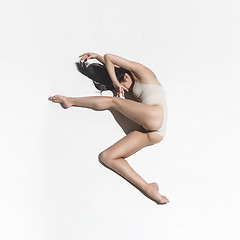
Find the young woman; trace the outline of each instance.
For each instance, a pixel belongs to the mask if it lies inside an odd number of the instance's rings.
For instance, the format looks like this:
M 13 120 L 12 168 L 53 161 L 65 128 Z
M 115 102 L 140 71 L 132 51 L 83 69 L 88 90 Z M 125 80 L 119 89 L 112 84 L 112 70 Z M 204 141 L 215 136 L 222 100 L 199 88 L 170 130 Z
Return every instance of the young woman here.
M 168 198 L 160 194 L 157 182 L 147 183 L 137 172 L 136 173 L 125 159 L 142 148 L 161 142 L 166 132 L 167 112 L 167 108 L 164 89 L 153 72 L 148 68 L 142 64 L 137 62 L 128 60 L 113 54 L 105 54 L 103 57 L 96 53 L 86 52 L 80 56 L 80 61 L 76 63 L 77 69 L 83 74 L 92 80 L 96 88 L 102 91 L 107 90 L 111 90 L 114 97 L 108 96 L 70 97 L 56 95 L 49 97 L 49 100 L 56 103 L 60 103 L 63 108 L 66 109 L 72 106 L 88 108 L 98 111 L 109 110 L 127 135 L 111 146 L 100 153 L 98 157 L 100 162 L 106 167 L 118 174 L 134 186 L 146 196 L 158 204 L 165 204 L 169 202 Z M 87 64 L 87 59 L 96 59 L 103 64 L 96 63 Z M 129 123 L 127 128 L 125 123 Z M 121 93 L 124 98 L 121 98 Z

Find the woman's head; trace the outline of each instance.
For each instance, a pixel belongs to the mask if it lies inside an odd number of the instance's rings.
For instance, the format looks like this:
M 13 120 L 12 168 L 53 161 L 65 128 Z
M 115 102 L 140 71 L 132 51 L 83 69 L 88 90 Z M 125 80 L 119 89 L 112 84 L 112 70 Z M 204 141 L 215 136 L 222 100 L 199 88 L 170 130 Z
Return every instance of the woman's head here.
M 102 91 L 110 90 L 112 91 L 116 90 L 114 86 L 106 68 L 104 65 L 97 63 L 88 64 L 88 63 L 80 61 L 75 63 L 78 70 L 80 72 L 92 80 L 96 88 L 102 93 Z M 115 67 L 115 70 L 116 76 L 119 82 L 125 86 L 125 87 L 130 88 L 132 81 L 132 76 L 131 72 L 123 68 L 119 67 Z
M 115 70 L 118 81 L 125 87 L 128 89 L 131 87 L 133 80 L 132 82 L 133 77 L 131 72 L 123 68 L 116 68 L 115 66 Z

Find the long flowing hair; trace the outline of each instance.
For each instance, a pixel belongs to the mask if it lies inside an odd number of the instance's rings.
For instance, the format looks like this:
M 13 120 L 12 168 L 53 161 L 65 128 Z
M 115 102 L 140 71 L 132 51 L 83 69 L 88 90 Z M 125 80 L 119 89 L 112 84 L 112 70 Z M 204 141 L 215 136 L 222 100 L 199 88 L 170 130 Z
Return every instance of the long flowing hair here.
M 103 91 L 109 90 L 113 91 L 116 90 L 113 84 L 105 65 L 97 63 L 89 63 L 81 61 L 75 63 L 78 71 L 92 80 L 95 87 L 100 91 L 101 96 Z M 124 77 L 125 73 L 128 73 L 132 78 L 132 76 L 131 72 L 121 67 L 118 67 L 114 66 L 115 70 L 116 76 L 119 82 L 124 82 Z

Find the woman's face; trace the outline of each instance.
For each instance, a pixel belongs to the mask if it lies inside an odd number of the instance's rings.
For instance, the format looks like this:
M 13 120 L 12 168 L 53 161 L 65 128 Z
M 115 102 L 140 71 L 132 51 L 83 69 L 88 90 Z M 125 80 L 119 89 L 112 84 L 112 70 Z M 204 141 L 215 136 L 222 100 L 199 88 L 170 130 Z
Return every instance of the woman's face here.
M 122 84 L 122 85 L 128 89 L 130 89 L 131 86 L 133 82 L 129 74 L 125 73 L 124 77 L 124 81 L 120 83 Z

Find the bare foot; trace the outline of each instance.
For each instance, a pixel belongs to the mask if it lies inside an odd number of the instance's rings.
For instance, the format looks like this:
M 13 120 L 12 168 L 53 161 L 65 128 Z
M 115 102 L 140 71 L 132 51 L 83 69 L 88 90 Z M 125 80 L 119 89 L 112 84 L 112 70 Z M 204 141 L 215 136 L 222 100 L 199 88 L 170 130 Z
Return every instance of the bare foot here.
M 56 95 L 49 97 L 48 100 L 53 102 L 60 103 L 63 108 L 66 109 L 72 106 L 72 105 L 68 98 L 64 96 L 59 95 Z
M 148 196 L 149 197 L 159 205 L 160 204 L 165 204 L 169 202 L 168 198 L 167 197 L 162 195 L 157 191 L 159 191 L 158 184 L 154 182 L 153 183 L 149 183 L 148 188 L 146 192 Z

